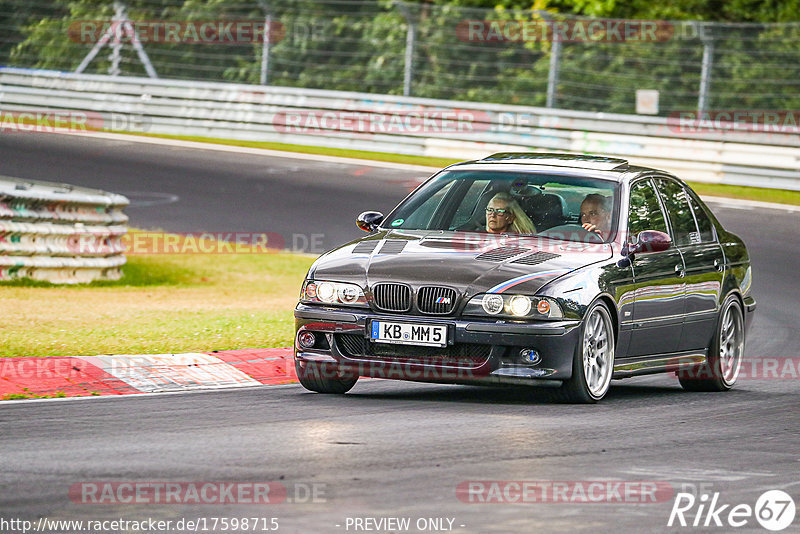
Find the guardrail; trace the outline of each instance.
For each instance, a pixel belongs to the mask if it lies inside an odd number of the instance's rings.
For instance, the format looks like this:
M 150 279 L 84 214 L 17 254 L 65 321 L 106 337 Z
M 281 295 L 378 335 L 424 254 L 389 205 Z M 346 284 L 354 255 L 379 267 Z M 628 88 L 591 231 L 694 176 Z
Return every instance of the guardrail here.
M 115 280 L 121 277 L 121 267 L 126 261 L 122 239 L 127 231 L 127 216 L 121 211 L 129 202 L 124 196 L 86 188 L 0 176 L 0 280 L 26 278 L 57 283 L 84 283 L 96 280 Z
M 468 158 L 482 157 L 492 152 L 516 150 L 544 150 L 602 154 L 625 158 L 634 163 L 667 169 L 687 180 L 800 190 L 800 135 L 789 130 L 766 133 L 725 123 L 709 129 L 694 121 L 687 128 L 676 118 L 596 113 L 347 92 L 207 82 L 75 74 L 0 67 L 0 112 L 21 114 L 33 110 L 86 111 L 88 130 L 130 131 L 283 143 L 443 157 Z M 8 122 L 0 120 L 0 131 Z

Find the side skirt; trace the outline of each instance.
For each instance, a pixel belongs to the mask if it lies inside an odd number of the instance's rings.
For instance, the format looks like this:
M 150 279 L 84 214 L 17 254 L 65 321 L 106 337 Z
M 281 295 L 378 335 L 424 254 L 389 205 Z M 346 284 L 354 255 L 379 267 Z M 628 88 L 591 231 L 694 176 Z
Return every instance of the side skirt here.
M 615 363 L 612 378 L 618 379 L 641 375 L 658 373 L 673 372 L 683 368 L 691 368 L 705 363 L 707 359 L 707 350 L 698 351 L 696 350 L 672 354 L 652 355 L 628 359 Z

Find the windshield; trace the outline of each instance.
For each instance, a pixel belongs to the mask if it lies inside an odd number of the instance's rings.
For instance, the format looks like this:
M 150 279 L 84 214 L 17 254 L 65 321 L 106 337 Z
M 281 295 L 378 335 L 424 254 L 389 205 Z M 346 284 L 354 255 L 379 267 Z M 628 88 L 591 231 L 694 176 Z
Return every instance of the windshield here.
M 394 210 L 381 226 L 392 229 L 437 230 L 532 235 L 569 240 L 607 241 L 615 233 L 618 185 L 612 181 L 593 178 L 528 172 L 452 170 L 443 172 L 428 182 Z

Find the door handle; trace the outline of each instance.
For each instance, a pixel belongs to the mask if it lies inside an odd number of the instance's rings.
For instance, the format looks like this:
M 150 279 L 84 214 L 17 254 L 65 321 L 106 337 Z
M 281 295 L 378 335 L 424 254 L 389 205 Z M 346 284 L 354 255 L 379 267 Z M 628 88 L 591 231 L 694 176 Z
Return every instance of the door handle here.
M 715 258 L 713 262 L 713 263 L 715 270 L 719 271 L 720 273 L 723 269 L 723 267 L 720 261 L 720 260 Z
M 681 278 L 685 276 L 685 270 L 683 265 L 681 264 L 676 264 L 675 267 L 675 271 L 678 275 Z

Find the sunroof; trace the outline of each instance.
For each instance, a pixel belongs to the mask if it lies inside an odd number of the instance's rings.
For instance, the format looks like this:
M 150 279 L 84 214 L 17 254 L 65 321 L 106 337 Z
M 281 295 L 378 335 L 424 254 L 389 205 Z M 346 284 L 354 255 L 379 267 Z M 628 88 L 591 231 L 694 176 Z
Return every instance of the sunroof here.
M 575 154 L 542 153 L 528 152 L 508 152 L 504 153 L 496 153 L 479 161 L 484 162 L 494 162 L 513 163 L 554 166 L 584 168 L 598 170 L 621 170 L 629 165 L 627 160 L 609 157 Z

